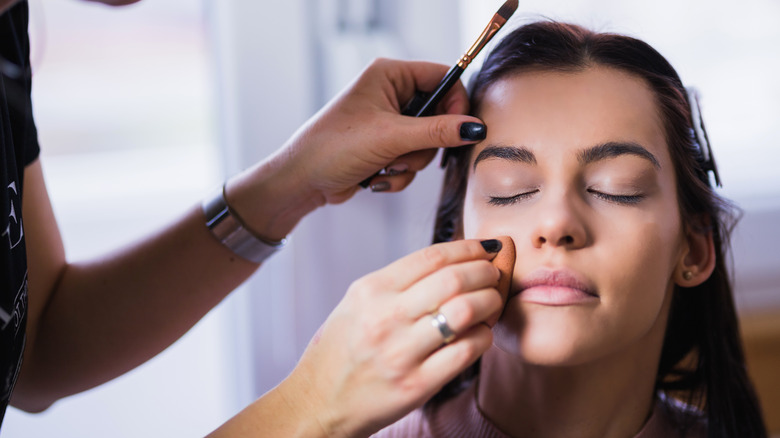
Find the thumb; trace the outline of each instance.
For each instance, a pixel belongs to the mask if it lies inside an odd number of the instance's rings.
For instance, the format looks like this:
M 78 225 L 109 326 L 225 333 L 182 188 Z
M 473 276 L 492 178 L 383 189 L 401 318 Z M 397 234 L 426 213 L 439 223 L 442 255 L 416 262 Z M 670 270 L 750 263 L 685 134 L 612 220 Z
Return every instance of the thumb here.
M 424 149 L 461 146 L 477 142 L 485 139 L 487 132 L 487 128 L 480 119 L 471 116 L 455 115 L 439 115 L 419 118 L 406 117 L 403 132 L 404 141 L 400 143 L 408 147 L 407 151 L 397 151 L 401 154 Z

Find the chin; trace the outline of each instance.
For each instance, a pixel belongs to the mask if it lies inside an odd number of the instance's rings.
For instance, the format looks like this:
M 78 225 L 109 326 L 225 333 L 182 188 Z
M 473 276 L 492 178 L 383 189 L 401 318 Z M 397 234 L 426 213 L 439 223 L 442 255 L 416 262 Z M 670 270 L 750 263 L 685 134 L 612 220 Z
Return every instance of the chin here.
M 575 366 L 592 360 L 599 355 L 600 346 L 592 344 L 597 337 L 585 327 L 575 309 L 565 309 L 557 308 L 523 315 L 519 312 L 506 312 L 494 328 L 494 345 L 509 355 L 521 358 L 523 362 L 541 366 Z

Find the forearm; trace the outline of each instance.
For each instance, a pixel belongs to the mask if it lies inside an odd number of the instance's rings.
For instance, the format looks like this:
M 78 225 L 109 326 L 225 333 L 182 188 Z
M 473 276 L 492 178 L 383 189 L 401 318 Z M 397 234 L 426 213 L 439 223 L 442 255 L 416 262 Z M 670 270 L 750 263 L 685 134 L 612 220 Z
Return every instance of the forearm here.
M 202 213 L 194 207 L 181 220 L 139 243 L 104 257 L 87 262 L 70 264 L 65 267 L 35 330 L 34 343 L 26 350 L 24 367 L 16 396 L 28 394 L 41 397 L 42 408 L 58 398 L 96 386 L 133 368 L 159 353 L 183 334 L 214 306 L 256 269 L 256 265 L 236 257 L 212 237 L 204 225 Z
M 251 404 L 209 435 L 208 438 L 235 438 L 267 436 L 272 437 L 307 438 L 330 438 L 341 435 L 335 433 L 333 425 L 330 421 L 321 418 L 324 413 L 317 395 L 311 391 L 307 391 L 307 387 L 296 383 L 293 375 Z
M 257 268 L 220 244 L 207 230 L 201 208 L 194 208 L 169 228 L 131 247 L 91 262 L 67 264 L 51 208 L 38 163 L 25 170 L 24 212 L 29 272 L 29 311 L 25 360 L 12 403 L 27 410 L 41 410 L 58 398 L 98 385 L 146 361 L 178 338 Z M 437 83 L 448 66 L 381 60 L 371 65 L 358 80 L 302 128 L 274 156 L 230 181 L 225 198 L 253 233 L 273 241 L 286 236 L 303 216 L 322 205 L 346 202 L 358 189 L 358 183 L 391 165 L 404 170 L 373 177 L 372 184 L 379 183 L 376 190 L 395 192 L 404 189 L 435 155 L 435 148 L 469 144 L 481 138 L 463 135 L 464 123 L 479 123 L 478 119 L 462 115 L 468 106 L 464 87 L 456 87 L 442 104 L 447 115 L 418 119 L 400 115 L 398 107 L 418 89 L 429 89 Z M 373 401 L 374 394 L 362 379 L 340 385 L 324 407 L 340 403 L 351 388 L 365 389 Z M 278 414 L 278 409 L 298 410 L 289 403 L 280 403 L 275 392 L 248 408 L 248 412 L 264 411 L 263 406 Z M 395 419 L 430 393 L 402 396 L 392 415 Z M 279 424 L 307 429 L 310 422 L 281 415 Z M 340 353 L 331 368 L 336 374 L 357 349 Z M 373 407 L 371 424 L 386 423 L 385 409 Z M 332 356 L 324 347 L 313 364 Z M 355 331 L 344 327 L 340 334 L 348 337 Z M 393 384 L 378 389 L 391 392 L 398 388 Z M 334 338 L 327 345 L 342 346 L 343 342 Z M 364 399 L 357 399 L 349 406 L 362 406 Z M 367 365 L 366 380 L 371 382 L 371 367 Z M 477 357 L 462 355 L 472 361 Z
M 93 260 L 62 265 L 56 281 L 42 294 L 42 282 L 30 281 L 30 297 L 48 296 L 46 304 L 28 328 L 28 342 L 23 369 L 13 403 L 28 410 L 41 410 L 58 398 L 93 387 L 124 373 L 159 353 L 176 340 L 257 269 L 257 265 L 241 258 L 217 241 L 207 228 L 200 206 L 194 206 L 176 222 L 131 246 Z M 286 208 L 272 199 L 273 190 L 266 190 L 258 183 L 250 190 L 228 193 L 228 197 L 250 205 L 253 201 L 266 208 L 253 216 L 250 228 L 264 236 L 272 234 L 266 225 L 279 222 L 277 212 Z M 299 219 L 287 214 L 287 229 L 276 227 L 279 232 L 288 233 Z M 49 245 L 37 245 L 31 241 L 30 256 L 45 252 Z

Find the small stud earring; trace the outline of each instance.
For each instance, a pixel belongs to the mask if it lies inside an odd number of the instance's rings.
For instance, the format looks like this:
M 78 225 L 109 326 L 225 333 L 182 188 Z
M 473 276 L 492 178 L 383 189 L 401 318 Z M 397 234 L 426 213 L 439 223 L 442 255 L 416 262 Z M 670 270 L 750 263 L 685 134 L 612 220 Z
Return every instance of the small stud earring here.
M 683 275 L 684 280 L 688 281 L 692 280 L 693 276 L 693 272 L 689 271 L 684 271 L 682 275 Z

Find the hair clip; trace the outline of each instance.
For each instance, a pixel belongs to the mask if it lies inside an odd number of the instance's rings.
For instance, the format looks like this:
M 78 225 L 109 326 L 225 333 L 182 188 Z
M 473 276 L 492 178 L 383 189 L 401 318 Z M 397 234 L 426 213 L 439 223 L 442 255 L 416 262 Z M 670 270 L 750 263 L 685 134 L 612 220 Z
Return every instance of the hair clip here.
M 691 114 L 693 128 L 692 137 L 699 151 L 699 156 L 697 158 L 706 176 L 711 171 L 717 187 L 722 187 L 721 181 L 719 175 L 703 120 L 700 108 L 698 91 L 693 87 L 686 87 Z

